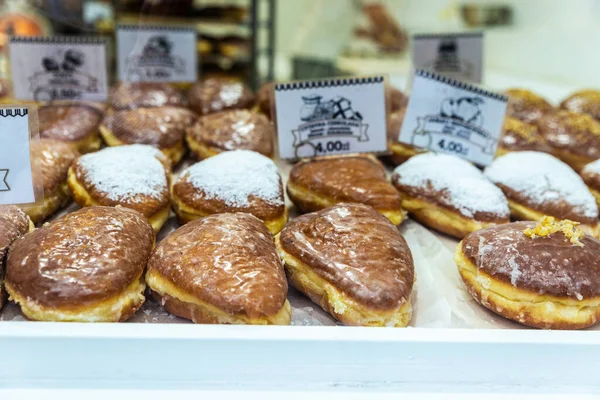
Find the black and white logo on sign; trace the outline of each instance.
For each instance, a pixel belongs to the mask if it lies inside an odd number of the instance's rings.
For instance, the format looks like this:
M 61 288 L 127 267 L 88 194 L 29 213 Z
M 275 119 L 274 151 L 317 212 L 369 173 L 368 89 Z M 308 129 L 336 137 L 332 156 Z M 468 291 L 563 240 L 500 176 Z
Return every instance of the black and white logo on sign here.
M 11 39 L 10 51 L 15 95 L 16 99 L 41 101 L 60 100 L 84 100 L 101 101 L 106 99 L 107 89 L 107 84 L 105 58 L 105 43 L 102 39 L 90 38 L 72 38 L 66 37 L 44 38 L 29 38 L 15 37 Z
M 506 107 L 507 97 L 494 93 L 432 73 L 420 70 L 415 73 L 411 95 L 398 141 L 439 152 L 457 155 L 480 165 L 487 165 L 493 160 L 500 135 Z
M 293 159 L 338 154 L 368 152 L 383 152 L 387 150 L 385 131 L 385 99 L 383 77 L 374 77 L 311 82 L 301 82 L 276 85 L 275 92 L 280 158 Z M 369 134 L 374 131 L 380 134 Z
M 132 81 L 177 82 L 194 81 L 196 77 L 196 32 L 190 28 L 143 26 L 120 26 L 117 36 L 119 59 L 119 75 L 121 80 Z

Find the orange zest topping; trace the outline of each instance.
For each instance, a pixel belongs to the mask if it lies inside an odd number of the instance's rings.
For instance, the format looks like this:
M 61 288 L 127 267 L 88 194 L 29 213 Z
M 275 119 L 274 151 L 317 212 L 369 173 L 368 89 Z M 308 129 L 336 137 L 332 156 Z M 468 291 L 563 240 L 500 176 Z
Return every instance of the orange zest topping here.
M 537 237 L 545 237 L 558 232 L 562 232 L 569 240 L 573 245 L 582 247 L 584 246 L 580 239 L 584 237 L 585 233 L 577 227 L 579 222 L 568 220 L 555 221 L 555 218 L 550 216 L 545 216 L 536 226 L 535 228 L 528 228 L 523 231 L 525 235 L 533 239 Z

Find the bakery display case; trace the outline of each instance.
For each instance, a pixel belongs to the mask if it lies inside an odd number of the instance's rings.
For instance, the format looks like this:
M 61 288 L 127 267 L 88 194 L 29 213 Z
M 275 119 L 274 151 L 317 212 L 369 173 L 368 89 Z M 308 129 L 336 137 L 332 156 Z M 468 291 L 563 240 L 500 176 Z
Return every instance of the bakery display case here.
M 566 56 L 539 74 L 538 60 L 506 63 L 507 55 L 525 53 L 526 43 L 514 43 L 531 8 L 517 1 L 494 5 L 437 0 L 337 1 L 214 0 L 36 1 L 0 5 L 0 47 L 9 51 L 15 37 L 53 50 L 16 65 L 40 64 L 48 85 L 85 74 L 81 68 L 91 55 L 75 47 L 103 43 L 123 24 L 191 26 L 197 55 L 197 81 L 119 81 L 110 70 L 113 60 L 120 57 L 108 41 L 105 54 L 109 83 L 104 100 L 68 99 L 14 99 L 13 86 L 29 87 L 8 70 L 13 52 L 3 51 L 0 120 L 0 339 L 4 367 L 0 371 L 0 398 L 98 398 L 126 396 L 204 398 L 396 398 L 401 395 L 417 399 L 595 398 L 599 381 L 592 372 L 600 353 L 600 139 L 600 85 L 587 70 L 559 81 L 554 74 L 572 64 Z M 481 28 L 483 81 L 478 85 L 424 71 L 415 74 L 411 59 L 415 37 L 435 25 L 447 30 L 456 24 L 466 36 Z M 420 127 L 449 119 L 466 137 L 470 126 L 485 134 L 489 117 L 483 104 L 491 99 L 503 107 L 488 164 L 472 161 L 462 149 L 434 152 L 431 143 L 399 141 L 409 119 Z M 336 140 L 323 145 L 328 156 L 283 160 L 280 117 L 301 121 L 289 134 L 294 146 L 319 147 L 310 141 L 322 131 L 306 129 L 334 121 Z M 413 88 L 417 76 L 472 94 L 455 99 L 446 91 L 433 116 L 415 118 L 414 106 L 435 96 Z M 40 164 L 27 175 L 12 166 L 15 137 L 24 136 L 30 163 Z M 32 202 L 4 201 L 6 194 L 27 180 L 44 189 Z M 380 138 L 387 153 L 344 153 L 350 141 L 361 141 Z M 143 46 L 163 63 L 173 44 L 168 35 Z M 36 115 L 33 134 L 11 123 L 28 113 Z M 580 14 L 600 12 L 589 2 Z M 374 124 L 368 111 L 376 109 L 382 117 Z M 529 48 L 543 47 L 532 32 Z M 457 50 L 442 39 L 436 49 Z M 341 130 L 342 121 L 358 133 Z M 62 34 L 76 39 L 47 39 Z M 311 81 L 284 83 L 302 77 Z

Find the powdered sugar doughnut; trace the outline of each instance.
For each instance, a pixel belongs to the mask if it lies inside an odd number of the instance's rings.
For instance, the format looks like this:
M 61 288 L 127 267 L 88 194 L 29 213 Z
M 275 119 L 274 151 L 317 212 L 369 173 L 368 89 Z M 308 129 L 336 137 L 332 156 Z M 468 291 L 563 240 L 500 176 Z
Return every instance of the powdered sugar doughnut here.
M 471 164 L 454 156 L 430 153 L 415 156 L 394 170 L 392 181 L 402 196 L 402 205 L 415 219 L 432 228 L 453 236 L 461 238 L 471 232 L 490 226 L 509 222 L 509 210 L 506 198 L 500 190 L 488 181 L 478 169 Z
M 183 171 L 171 189 L 171 193 L 174 209 L 180 220 L 185 223 L 208 215 L 229 212 L 244 212 L 252 214 L 263 221 L 269 230 L 273 233 L 278 233 L 287 221 L 287 212 L 284 201 L 282 181 L 275 164 L 272 160 L 256 152 L 245 150 L 239 150 L 222 153 L 195 164 Z
M 74 162 L 69 170 L 68 182 L 77 203 L 83 207 L 96 205 L 128 207 L 141 213 L 148 219 L 157 233 L 168 218 L 170 210 L 169 192 L 170 170 L 170 163 L 166 156 L 156 148 L 146 145 L 128 145 L 107 148 L 95 153 L 88 154 L 79 158 Z
M 581 223 L 583 230 L 597 237 L 599 232 L 598 217 L 598 208 L 592 195 L 579 175 L 566 164 L 551 155 L 539 152 L 525 151 L 510 153 L 495 160 L 485 171 L 485 175 L 493 182 L 500 187 L 507 197 L 513 218 L 517 219 L 539 221 L 545 214 L 559 219 L 567 219 Z

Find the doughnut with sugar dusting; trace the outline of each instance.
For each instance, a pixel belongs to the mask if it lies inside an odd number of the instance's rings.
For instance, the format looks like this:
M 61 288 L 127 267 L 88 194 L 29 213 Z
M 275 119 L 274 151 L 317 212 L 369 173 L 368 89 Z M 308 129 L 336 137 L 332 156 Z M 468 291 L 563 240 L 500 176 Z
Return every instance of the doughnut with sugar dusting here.
M 526 89 L 516 88 L 508 89 L 505 93 L 508 97 L 508 101 L 506 115 L 509 117 L 515 118 L 527 123 L 532 123 L 534 122 L 546 114 L 554 111 L 554 107 L 544 98 Z
M 244 83 L 229 79 L 210 78 L 194 84 L 188 93 L 189 107 L 200 116 L 223 111 L 235 109 L 247 109 L 252 107 L 255 102 L 255 97 L 252 92 Z
M 111 89 L 109 96 L 109 104 L 112 110 L 130 110 L 138 108 L 148 108 L 168 106 L 181 107 L 187 107 L 188 103 L 183 93 L 174 87 L 167 83 L 149 82 L 121 82 Z
M 515 118 L 510 117 L 506 117 L 503 123 L 503 133 L 499 141 L 496 155 L 497 157 L 513 151 L 532 151 L 551 152 L 551 147 L 547 144 L 545 139 L 539 133 L 536 125 L 524 122 Z
M 600 120 L 600 90 L 587 89 L 576 92 L 572 94 L 561 102 L 560 107 L 563 109 L 574 112 L 588 114 L 597 120 Z

